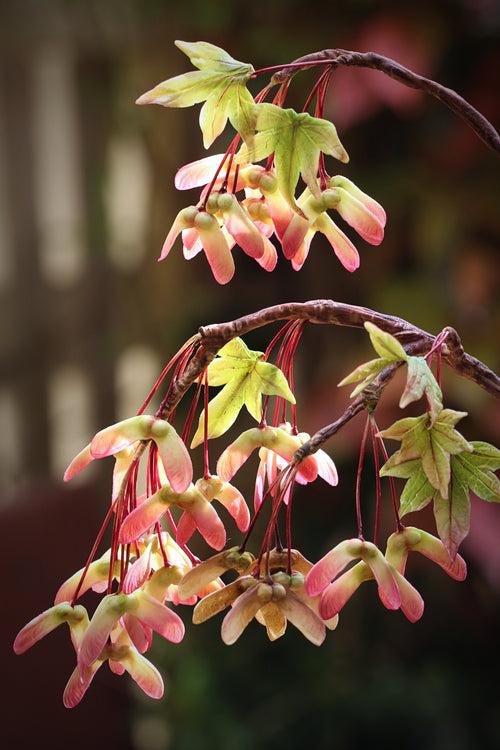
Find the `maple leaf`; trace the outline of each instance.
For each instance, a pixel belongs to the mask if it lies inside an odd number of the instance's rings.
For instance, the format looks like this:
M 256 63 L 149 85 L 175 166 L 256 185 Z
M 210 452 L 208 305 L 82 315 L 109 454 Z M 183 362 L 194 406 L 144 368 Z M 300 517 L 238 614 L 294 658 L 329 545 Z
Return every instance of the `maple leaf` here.
M 406 384 L 399 403 L 400 408 L 404 408 L 411 403 L 420 399 L 425 394 L 427 399 L 432 420 L 442 411 L 443 407 L 441 390 L 425 358 L 426 357 L 409 356 L 395 337 L 369 322 L 365 322 L 365 328 L 369 334 L 373 347 L 380 357 L 361 364 L 340 382 L 339 386 L 356 383 L 358 384 L 350 395 L 354 397 L 364 390 L 389 364 L 399 361 L 405 362 L 408 368 Z
M 209 366 L 207 370 L 208 382 L 209 386 L 225 386 L 208 404 L 208 438 L 220 437 L 231 427 L 244 405 L 252 416 L 259 422 L 262 416 L 262 395 L 277 395 L 295 404 L 295 399 L 281 370 L 270 363 L 263 361 L 263 353 L 250 350 L 240 338 L 235 338 L 219 350 L 218 356 Z M 200 416 L 198 428 L 190 446 L 194 448 L 202 442 L 204 431 L 204 409 Z
M 434 496 L 434 513 L 438 532 L 452 558 L 456 555 L 458 547 L 469 531 L 471 506 L 470 501 L 470 492 L 488 502 L 500 502 L 500 482 L 494 471 L 500 468 L 500 451 L 490 444 L 480 441 L 472 441 L 473 453 L 463 452 L 451 457 L 451 472 L 449 498 L 445 499 L 436 492 Z
M 452 458 L 452 469 L 459 479 L 470 488 L 472 492 L 482 499 L 488 502 L 500 502 L 500 481 L 494 472 L 500 468 L 500 451 L 492 445 L 481 441 L 472 441 L 473 453 L 460 453 Z
M 414 459 L 388 466 L 388 461 L 381 471 L 381 475 L 388 475 L 408 480 L 400 496 L 400 516 L 420 510 L 432 501 L 437 530 L 451 558 L 455 559 L 459 545 L 468 534 L 470 523 L 470 491 L 488 502 L 500 502 L 500 482 L 494 473 L 500 466 L 500 451 L 490 444 L 480 441 L 471 441 L 472 452 L 464 451 L 453 454 L 450 458 L 450 476 L 446 498 L 431 484 L 420 459 Z
M 359 383 L 349 396 L 354 397 L 364 390 L 389 364 L 399 361 L 406 361 L 410 359 L 402 346 L 395 337 L 369 322 L 365 322 L 364 326 L 368 333 L 372 344 L 379 357 L 360 365 L 340 382 L 339 381 L 338 386 Z
M 200 127 L 203 134 L 204 145 L 207 149 L 224 129 L 228 119 L 245 140 L 251 137 L 254 131 L 256 117 L 254 99 L 246 87 L 246 83 L 254 72 L 253 66 L 236 60 L 222 49 L 209 43 L 175 41 L 176 46 L 189 57 L 194 66 L 199 69 L 166 80 L 138 98 L 137 104 L 157 104 L 167 107 L 188 107 L 204 101 L 200 114 Z
M 348 162 L 349 158 L 338 137 L 335 126 L 329 121 L 311 116 L 307 113 L 298 113 L 291 109 L 284 109 L 272 104 L 257 104 L 256 109 L 256 118 L 255 129 L 257 133 L 251 145 L 247 144 L 240 149 L 237 160 L 244 163 L 258 161 L 273 153 L 279 190 L 291 206 L 300 213 L 302 212 L 295 202 L 295 189 L 300 175 L 315 197 L 320 198 L 321 194 L 317 178 L 319 158 L 321 152 L 332 155 L 343 162 Z
M 450 457 L 455 454 L 473 451 L 473 447 L 453 426 L 467 414 L 444 408 L 433 421 L 430 412 L 419 417 L 400 419 L 386 430 L 380 432 L 379 436 L 402 441 L 401 449 L 394 453 L 384 465 L 380 472 L 381 476 L 392 475 L 393 468 L 419 458 L 423 472 L 434 489 L 439 491 L 443 498 L 447 498 L 451 473 L 450 464 Z
M 398 478 L 403 478 L 407 480 L 404 488 L 400 496 L 400 502 L 399 513 L 400 517 L 404 517 L 407 513 L 419 511 L 424 508 L 432 499 L 436 490 L 430 483 L 422 467 L 422 462 L 418 459 L 413 459 L 400 464 L 396 464 L 388 469 L 384 468 L 384 473 L 380 472 L 382 476 L 390 476 Z
M 420 399 L 425 394 L 428 402 L 431 415 L 434 420 L 443 408 L 441 389 L 424 357 L 407 356 L 406 361 L 408 369 L 407 380 L 405 388 L 400 398 L 399 407 L 404 408 L 411 403 Z
M 456 557 L 459 546 L 468 533 L 470 526 L 470 501 L 468 485 L 462 481 L 454 468 L 454 462 L 452 458 L 452 467 L 447 498 L 443 498 L 437 490 L 433 497 L 436 526 L 439 536 L 443 542 L 452 560 Z

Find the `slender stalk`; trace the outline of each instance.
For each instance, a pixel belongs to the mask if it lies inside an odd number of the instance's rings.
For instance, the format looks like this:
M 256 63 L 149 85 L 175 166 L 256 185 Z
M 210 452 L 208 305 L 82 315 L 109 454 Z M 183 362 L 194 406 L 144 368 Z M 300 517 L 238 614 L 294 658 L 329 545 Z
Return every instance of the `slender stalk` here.
M 374 544 L 377 545 L 378 543 L 380 520 L 381 490 L 381 483 L 379 471 L 380 471 L 379 448 L 377 444 L 375 426 L 372 418 L 370 421 L 370 427 L 373 455 L 374 459 L 375 471 L 376 497 L 374 532 Z
M 369 425 L 369 417 L 367 417 L 360 447 L 359 459 L 356 477 L 356 488 L 355 492 L 356 502 L 356 512 L 358 536 L 361 540 L 364 540 L 363 529 L 361 506 L 361 479 L 364 462 Z
M 208 449 L 209 433 L 208 396 L 208 377 L 207 370 L 205 370 L 204 375 L 204 435 L 203 444 L 204 466 L 204 479 L 210 479 L 209 456 L 209 447 Z
M 400 519 L 398 505 L 398 499 L 394 479 L 393 477 L 389 476 L 389 481 L 392 505 L 396 522 L 397 530 L 400 531 L 404 528 Z M 389 457 L 382 437 L 377 434 L 377 439 L 379 443 L 384 460 L 387 461 Z M 378 426 L 373 418 L 373 425 L 374 429 L 378 434 Z
M 74 606 L 77 600 L 87 574 L 89 568 L 95 556 L 115 508 L 115 504 L 111 504 L 95 540 L 90 553 L 88 557 L 78 584 L 73 595 L 71 602 L 71 606 Z
M 271 79 L 271 83 L 282 85 L 290 80 L 297 71 L 328 64 L 333 67 L 348 66 L 375 69 L 404 85 L 424 92 L 436 98 L 467 123 L 480 139 L 494 151 L 500 154 L 500 136 L 491 123 L 466 100 L 453 90 L 446 87 L 439 83 L 418 74 L 387 57 L 371 52 L 359 52 L 340 49 L 326 49 L 302 57 L 293 62 L 279 67 L 273 66 L 256 71 L 254 75 L 266 72 L 276 71 Z
M 324 60 L 318 60 L 316 61 L 312 61 L 306 65 L 301 62 L 295 62 L 284 64 L 269 66 L 265 67 L 255 70 L 251 77 L 254 78 L 263 73 L 269 72 L 289 70 L 291 71 L 303 69 L 307 67 L 312 67 L 316 65 L 325 65 L 329 63 Z M 278 83 L 277 79 L 275 83 Z

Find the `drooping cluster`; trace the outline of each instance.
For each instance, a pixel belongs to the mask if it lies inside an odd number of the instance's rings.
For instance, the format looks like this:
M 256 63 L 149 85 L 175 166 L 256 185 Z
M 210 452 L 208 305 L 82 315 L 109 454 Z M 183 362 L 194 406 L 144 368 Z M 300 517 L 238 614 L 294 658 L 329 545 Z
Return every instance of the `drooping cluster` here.
M 339 614 L 363 582 L 375 580 L 382 604 L 389 610 L 400 610 L 413 623 L 423 615 L 424 600 L 406 577 L 407 557 L 414 551 L 430 559 L 456 580 L 464 580 L 467 566 L 456 550 L 468 530 L 469 490 L 489 501 L 500 502 L 500 483 L 494 472 L 500 465 L 500 451 L 485 442 L 466 440 L 454 427 L 465 414 L 444 408 L 442 390 L 430 367 L 433 357 L 440 359 L 444 336 L 438 338 L 426 357 L 410 357 L 395 337 L 371 324 L 365 324 L 379 358 L 360 366 L 341 383 L 357 383 L 353 396 L 363 392 L 385 368 L 405 364 L 408 372 L 400 403 L 402 407 L 425 396 L 429 408 L 422 416 L 402 419 L 381 432 L 369 412 L 361 445 L 355 497 L 358 536 L 340 542 L 313 565 L 292 544 L 292 502 L 297 484 L 307 486 L 319 477 L 334 488 L 338 483 L 337 467 L 322 449 L 308 450 L 309 434 L 299 431 L 293 372 L 294 358 L 305 326 L 302 320 L 290 320 L 277 332 L 264 353 L 250 350 L 239 337 L 227 342 L 193 383 L 191 403 L 180 434 L 172 424 L 176 388 L 197 355 L 197 339 L 187 342 L 165 368 L 136 416 L 99 431 L 68 467 L 64 479 L 69 480 L 95 459 L 114 457 L 110 506 L 85 565 L 58 588 L 53 605 L 26 625 L 14 641 L 14 652 L 21 654 L 61 624 L 67 623 L 77 662 L 62 695 L 65 707 L 76 707 L 105 661 L 117 676 L 127 671 L 148 697 L 161 698 L 164 681 L 147 656 L 155 632 L 175 645 L 183 639 L 186 627 L 175 608 L 192 606 L 195 625 L 225 611 L 220 636 L 227 645 L 235 643 L 253 620 L 264 627 L 271 642 L 283 636 L 289 622 L 316 646 L 338 625 Z M 372 440 L 376 491 L 375 524 L 372 539 L 368 539 L 362 511 L 359 481 L 368 437 Z M 257 424 L 236 437 L 219 455 L 215 474 L 210 471 L 209 441 L 228 432 L 244 406 Z M 380 542 L 381 477 L 388 476 L 396 528 L 387 538 L 384 554 Z M 404 527 L 400 518 L 433 500 L 439 538 L 415 527 Z M 256 468 L 253 511 L 233 481 L 240 468 L 254 457 Z M 196 533 L 216 552 L 201 562 L 187 545 Z M 203 444 L 204 474 L 194 482 L 190 451 Z M 159 409 L 152 416 L 144 412 L 170 372 L 171 376 Z M 80 601 L 90 589 L 102 597 L 91 618 Z M 231 517 L 231 538 L 237 529 L 244 534 L 241 543 L 227 547 L 225 512 Z M 258 517 L 268 520 L 253 553 L 246 548 L 255 540 Z M 401 440 L 401 448 L 388 457 L 383 438 Z M 145 460 L 145 488 L 139 489 L 139 464 Z M 407 479 L 399 500 L 393 477 Z M 109 526 L 111 545 L 104 553 L 99 550 Z M 203 402 L 196 431 L 194 424 L 202 392 Z M 210 400 L 209 388 L 221 389 Z M 276 346 L 275 365 L 270 361 Z
M 21 629 L 13 644 L 19 655 L 66 622 L 77 661 L 64 689 L 63 702 L 68 709 L 79 704 L 104 662 L 118 677 L 127 672 L 146 695 L 159 700 L 165 692 L 161 675 L 146 655 L 152 646 L 154 633 L 177 645 L 185 636 L 185 625 L 178 612 L 191 606 L 194 625 L 224 612 L 220 635 L 227 646 L 235 643 L 255 619 L 272 642 L 284 636 L 289 623 L 316 647 L 338 626 L 340 613 L 364 581 L 375 581 L 384 608 L 401 611 L 411 623 L 423 616 L 424 600 L 407 578 L 408 553 L 417 551 L 459 582 L 466 577 L 466 563 L 457 551 L 469 528 L 471 493 L 489 502 L 500 502 L 500 451 L 483 441 L 468 441 L 455 427 L 467 414 L 444 407 L 440 380 L 442 351 L 446 343 L 446 328 L 424 356 L 411 356 L 396 337 L 369 323 L 365 325 L 378 357 L 359 366 L 339 384 L 355 384 L 352 398 L 381 385 L 379 381 L 404 364 L 408 375 L 399 404 L 401 409 L 425 397 L 427 409 L 419 416 L 405 418 L 380 431 L 373 415 L 376 400 L 367 397 L 365 423 L 354 490 L 357 536 L 340 541 L 313 565 L 295 546 L 291 511 L 298 484 L 306 487 L 320 478 L 333 488 L 340 482 L 333 459 L 319 447 L 324 441 L 323 430 L 312 439 L 299 429 L 292 367 L 305 322 L 291 319 L 276 334 L 264 352 L 250 350 L 239 337 L 224 341 L 212 360 L 199 337 L 192 337 L 167 364 L 136 415 L 100 431 L 69 465 L 63 478 L 68 481 L 95 459 L 114 457 L 110 505 L 85 564 L 58 587 L 53 604 Z M 300 113 L 284 106 L 291 80 L 273 80 L 254 97 L 246 84 L 261 73 L 211 44 L 176 42 L 197 69 L 165 81 L 137 101 L 181 108 L 201 103 L 200 120 L 204 146 L 209 148 L 229 122 L 237 133 L 226 151 L 180 167 L 174 183 L 179 190 L 202 188 L 198 202 L 179 212 L 165 240 L 159 260 L 165 260 L 180 235 L 186 260 L 204 252 L 217 283 L 227 284 L 235 274 L 234 248 L 238 246 L 266 271 L 274 271 L 278 261 L 276 241 L 295 271 L 303 267 L 316 232 L 325 235 L 345 270 L 355 271 L 361 262 L 356 247 L 329 213 L 333 211 L 365 241 L 376 246 L 383 240 L 386 220 L 384 208 L 343 175 L 328 175 L 325 156 L 346 163 L 350 161 L 333 124 L 322 117 L 332 70 L 329 61 L 316 60 L 321 72 Z M 374 463 L 375 502 L 373 531 L 368 531 L 360 481 L 370 439 Z M 235 424 L 243 407 L 255 422 L 221 451 L 214 474 L 210 469 L 209 440 L 223 436 Z M 438 536 L 401 522 L 407 513 L 421 510 L 432 501 Z M 252 508 L 233 481 L 241 467 L 254 459 L 256 468 Z M 388 478 L 395 530 L 381 528 L 382 477 Z M 174 428 L 178 403 L 188 393 L 192 397 L 182 429 Z M 195 481 L 190 450 L 203 446 L 203 475 Z M 188 546 L 196 536 L 213 551 L 202 562 Z M 90 590 L 101 597 L 91 617 L 81 602 Z M 145 413 L 162 385 L 166 387 L 157 411 Z M 389 457 L 383 439 L 400 441 L 400 448 Z M 238 544 L 226 545 L 239 531 L 244 535 Z M 395 479 L 406 480 L 398 497 Z M 260 540 L 256 531 L 268 514 Z M 271 102 L 265 101 L 276 84 L 278 88 Z M 184 378 L 194 371 L 189 390 Z M 221 389 L 210 400 L 209 388 Z
M 182 210 L 176 218 L 163 245 L 160 261 L 166 258 L 181 233 L 185 259 L 191 259 L 203 250 L 215 278 L 221 284 L 227 284 L 236 272 L 232 250 L 237 245 L 267 271 L 273 271 L 277 263 L 277 251 L 270 238 L 275 237 L 294 270 L 299 270 L 307 258 L 313 237 L 318 232 L 325 235 L 342 265 L 352 273 L 360 264 L 357 248 L 327 212 L 332 209 L 368 243 L 378 245 L 383 240 L 386 217 L 383 207 L 343 175 L 330 176 L 326 171 L 325 154 L 346 163 L 349 159 L 332 122 L 321 118 L 329 79 L 323 70 L 302 113 L 283 106 L 289 86 L 280 86 L 271 104 L 264 101 L 274 84 L 268 85 L 254 98 L 247 89 L 247 82 L 258 74 L 252 66 L 235 60 L 223 50 L 208 43 L 175 42 L 198 69 L 165 81 L 137 99 L 139 104 L 155 103 L 168 107 L 185 107 L 205 101 L 200 114 L 200 124 L 206 149 L 222 133 L 229 119 L 237 134 L 225 153 L 207 157 L 183 167 L 176 173 L 175 184 L 179 190 L 203 187 L 199 202 Z M 299 197 L 295 195 L 300 176 L 306 188 Z M 317 100 L 313 116 L 306 112 L 315 95 Z M 266 159 L 265 165 L 256 164 Z

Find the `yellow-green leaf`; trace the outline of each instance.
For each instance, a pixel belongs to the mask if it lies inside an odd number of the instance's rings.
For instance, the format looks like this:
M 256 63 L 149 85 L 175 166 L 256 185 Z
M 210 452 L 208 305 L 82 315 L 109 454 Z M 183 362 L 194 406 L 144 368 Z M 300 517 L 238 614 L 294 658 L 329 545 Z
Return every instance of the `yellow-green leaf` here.
M 342 380 L 338 385 L 340 387 L 348 384 L 359 383 L 351 393 L 349 397 L 353 398 L 365 389 L 368 385 L 372 383 L 375 379 L 385 367 L 391 364 L 392 360 L 385 358 L 377 358 L 360 365 Z
M 424 508 L 430 501 L 434 495 L 435 491 L 421 467 L 420 462 L 416 462 L 419 466 L 408 479 L 402 492 L 400 498 L 400 507 L 399 512 L 401 517 L 411 512 L 416 512 Z
M 262 355 L 262 352 L 254 351 L 250 350 L 242 339 L 238 337 L 231 340 L 220 349 L 217 354 L 218 357 L 231 357 L 240 359 L 245 358 L 249 358 L 256 359 Z
M 470 520 L 470 500 L 467 486 L 454 473 L 451 478 L 449 489 L 449 496 L 446 500 L 437 491 L 434 496 L 434 514 L 438 533 L 446 548 L 451 559 L 455 559 L 460 544 L 469 532 Z
M 225 72 L 238 71 L 243 68 L 253 71 L 253 66 L 243 63 L 235 59 L 224 50 L 218 46 L 205 42 L 187 42 L 176 39 L 175 44 L 190 60 L 195 67 L 202 69 L 219 70 Z
M 397 361 L 406 361 L 408 357 L 403 347 L 395 337 L 384 331 L 374 324 L 370 322 L 365 322 L 364 327 L 368 331 L 372 345 L 379 356 L 387 359 L 392 362 Z
M 205 42 L 197 42 L 193 43 L 177 41 L 176 45 L 187 55 L 198 69 L 164 81 L 137 99 L 137 104 L 146 104 L 153 103 L 168 107 L 187 107 L 197 103 L 205 102 L 200 113 L 200 125 L 203 135 L 204 144 L 207 149 L 226 126 L 228 118 L 246 140 L 251 137 L 255 122 L 253 98 L 246 88 L 246 83 L 254 71 L 251 65 L 237 61 L 222 49 Z
M 221 436 L 234 422 L 244 404 L 252 417 L 260 421 L 262 414 L 262 395 L 277 395 L 295 404 L 295 398 L 281 369 L 263 360 L 262 352 L 250 350 L 240 338 L 235 338 L 222 347 L 208 368 L 207 373 L 209 386 L 225 386 L 208 404 L 208 437 L 212 438 Z M 198 427 L 190 447 L 195 447 L 202 442 L 204 431 L 204 410 L 200 416 Z
M 248 374 L 245 371 L 229 381 L 219 393 L 209 402 L 208 409 L 208 437 L 209 439 L 218 437 L 225 433 L 232 425 L 235 421 L 244 403 L 244 389 L 243 384 Z M 191 448 L 195 447 L 203 441 L 204 429 L 204 409 L 200 417 L 198 427 L 191 444 Z
M 282 371 L 276 366 L 264 361 L 257 361 L 246 385 L 245 396 L 245 403 L 250 414 L 259 422 L 262 415 L 262 395 L 274 395 L 279 396 L 294 404 L 295 400 L 294 396 Z
M 452 458 L 452 469 L 458 475 L 462 482 L 466 483 L 475 494 L 482 499 L 489 502 L 500 502 L 500 480 L 488 466 L 484 466 L 478 465 L 477 460 L 472 453 L 460 453 Z
M 500 468 L 500 451 L 495 446 L 483 441 L 470 441 L 474 451 L 468 458 L 469 461 L 475 465 L 495 471 Z
M 411 403 L 420 399 L 425 394 L 427 398 L 431 414 L 433 419 L 440 413 L 443 407 L 442 400 L 442 392 L 433 374 L 424 357 L 407 356 L 407 360 L 408 372 L 406 385 L 400 400 L 399 407 L 404 408 Z
M 192 71 L 169 79 L 159 84 L 139 97 L 136 102 L 140 105 L 147 104 L 157 104 L 162 106 L 179 108 L 188 107 L 201 102 L 208 98 L 221 81 L 221 75 L 215 75 L 208 71 Z
M 321 152 L 332 155 L 344 162 L 348 162 L 348 156 L 339 139 L 334 125 L 329 121 L 313 117 L 305 112 L 299 114 L 292 109 L 284 109 L 271 104 L 257 104 L 256 109 L 256 135 L 251 146 L 243 146 L 238 155 L 239 162 L 258 161 L 273 153 L 279 190 L 293 208 L 298 208 L 295 202 L 295 190 L 300 174 L 313 194 L 319 196 L 320 192 L 317 179 L 318 160 Z

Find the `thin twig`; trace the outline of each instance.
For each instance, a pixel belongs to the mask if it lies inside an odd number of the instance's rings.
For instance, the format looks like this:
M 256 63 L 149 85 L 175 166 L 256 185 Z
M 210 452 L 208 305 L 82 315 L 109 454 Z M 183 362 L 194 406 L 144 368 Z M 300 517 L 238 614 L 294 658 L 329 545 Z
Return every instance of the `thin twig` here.
M 399 339 L 409 354 L 426 353 L 433 345 L 436 337 L 403 319 L 377 312 L 367 308 L 322 299 L 300 303 L 285 303 L 272 306 L 228 322 L 200 327 L 198 334 L 191 339 L 194 352 L 183 373 L 167 393 L 155 415 L 159 418 L 169 418 L 178 403 L 216 355 L 218 350 L 226 343 L 236 337 L 269 324 L 284 320 L 303 320 L 312 323 L 362 328 L 365 322 L 371 322 Z M 385 368 L 372 385 L 355 398 L 338 419 L 315 433 L 296 453 L 297 462 L 316 451 L 351 419 L 366 409 L 373 410 L 384 388 L 392 377 L 399 364 L 395 363 Z M 482 362 L 464 351 L 459 335 L 453 328 L 448 327 L 446 340 L 443 346 L 443 359 L 457 374 L 474 382 L 495 398 L 500 398 L 500 378 Z M 133 463 L 139 459 L 147 444 L 142 442 L 134 452 Z M 123 490 L 127 480 L 127 475 L 122 486 Z
M 467 123 L 480 139 L 494 151 L 500 154 L 500 136 L 492 124 L 466 100 L 456 92 L 433 80 L 420 75 L 391 59 L 373 52 L 359 52 L 340 49 L 327 49 L 298 58 L 292 63 L 276 71 L 272 77 L 271 83 L 282 85 L 290 80 L 297 72 L 322 63 L 337 66 L 350 66 L 374 69 L 381 72 L 402 84 L 412 88 L 420 90 L 436 98 Z

